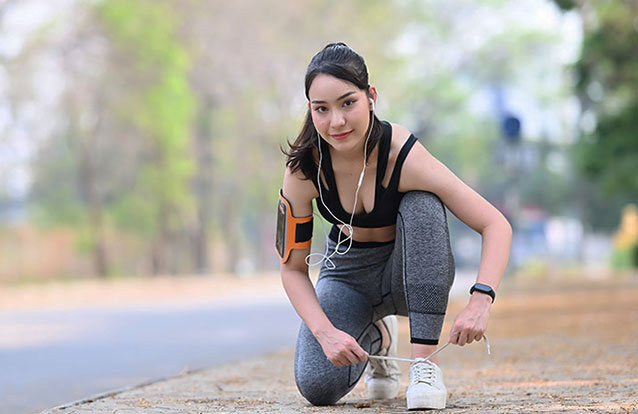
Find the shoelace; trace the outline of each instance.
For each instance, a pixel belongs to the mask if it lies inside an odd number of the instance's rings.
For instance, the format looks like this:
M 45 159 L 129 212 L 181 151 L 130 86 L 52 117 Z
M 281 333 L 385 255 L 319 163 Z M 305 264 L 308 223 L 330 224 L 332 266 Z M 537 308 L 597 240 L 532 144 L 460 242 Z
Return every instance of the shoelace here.
M 372 364 L 371 367 L 373 367 L 372 374 L 373 377 L 382 377 L 384 378 L 390 376 L 400 376 L 401 373 L 397 366 L 393 366 L 390 360 L 384 359 L 380 359 L 375 362 L 376 364 L 380 364 L 375 367 Z
M 429 385 L 433 385 L 433 381 L 435 376 L 435 371 L 433 366 L 431 362 L 425 361 L 420 361 L 413 366 L 413 372 L 414 374 L 412 380 L 416 383 L 425 383 Z
M 400 361 L 409 362 L 416 362 L 416 360 L 412 359 L 396 357 L 385 356 L 369 355 L 369 359 L 388 360 Z M 418 358 L 422 361 L 426 361 L 446 348 L 450 343 L 448 342 L 440 348 L 436 350 L 425 358 Z M 482 336 L 486 344 L 487 350 L 488 355 L 491 355 L 491 349 L 489 341 L 486 335 Z

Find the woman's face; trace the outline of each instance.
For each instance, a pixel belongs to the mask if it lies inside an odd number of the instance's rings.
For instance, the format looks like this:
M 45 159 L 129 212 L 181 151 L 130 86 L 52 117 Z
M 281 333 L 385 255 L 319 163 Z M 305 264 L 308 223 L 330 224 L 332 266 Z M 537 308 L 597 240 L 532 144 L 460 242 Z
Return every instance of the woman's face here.
M 365 92 L 353 84 L 327 74 L 318 74 L 311 83 L 308 95 L 310 100 L 309 105 L 314 125 L 322 137 L 336 150 L 347 152 L 355 150 L 364 145 L 368 127 L 372 105 Z M 371 98 L 376 98 L 376 91 L 371 86 Z

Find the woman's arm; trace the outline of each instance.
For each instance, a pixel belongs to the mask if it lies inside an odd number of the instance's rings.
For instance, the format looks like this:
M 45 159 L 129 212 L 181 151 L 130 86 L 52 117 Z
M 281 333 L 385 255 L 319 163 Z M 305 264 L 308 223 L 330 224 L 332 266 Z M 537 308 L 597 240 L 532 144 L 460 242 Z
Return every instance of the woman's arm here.
M 363 350 L 352 336 L 334 327 L 325 314 L 320 305 L 313 286 L 308 274 L 308 267 L 305 261 L 310 249 L 293 249 L 287 262 L 281 264 L 281 272 L 282 284 L 291 303 L 298 314 L 319 342 L 328 359 L 337 367 L 364 362 L 367 358 L 367 353 Z M 291 205 L 293 217 L 306 217 L 313 213 L 312 200 L 316 195 L 316 190 L 311 182 L 307 180 L 303 180 L 300 173 L 293 174 L 287 169 L 284 178 L 283 193 Z
M 443 164 L 435 158 L 418 142 L 410 152 L 403 167 L 399 189 L 400 191 L 421 190 L 435 193 L 453 214 L 482 236 L 482 245 L 481 260 L 476 281 L 488 285 L 496 291 L 505 272 L 510 253 L 512 230 L 510 224 L 497 209 L 457 177 Z M 468 304 L 456 318 L 450 333 L 449 342 L 461 345 L 477 340 L 481 340 L 486 329 L 492 302 L 490 296 L 476 292 L 472 294 Z

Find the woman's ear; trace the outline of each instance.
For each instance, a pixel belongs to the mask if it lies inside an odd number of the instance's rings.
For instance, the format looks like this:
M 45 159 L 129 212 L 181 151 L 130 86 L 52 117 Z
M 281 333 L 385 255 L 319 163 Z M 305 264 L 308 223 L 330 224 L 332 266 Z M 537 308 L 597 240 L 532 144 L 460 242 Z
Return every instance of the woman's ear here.
M 374 111 L 375 109 L 377 97 L 378 97 L 376 88 L 374 86 L 370 86 L 368 92 L 369 101 L 370 105 L 370 110 Z

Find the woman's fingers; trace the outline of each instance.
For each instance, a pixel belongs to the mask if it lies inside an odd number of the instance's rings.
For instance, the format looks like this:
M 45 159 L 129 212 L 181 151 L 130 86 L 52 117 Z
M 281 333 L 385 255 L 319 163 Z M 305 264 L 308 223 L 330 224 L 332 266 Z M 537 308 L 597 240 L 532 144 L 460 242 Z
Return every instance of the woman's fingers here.
M 368 358 L 368 354 L 355 340 L 350 349 L 350 353 L 349 355 L 353 358 L 349 358 L 350 363 L 354 365 L 359 363 L 366 362 Z
M 332 337 L 329 337 L 327 341 L 322 346 L 327 357 L 330 362 L 337 367 L 341 367 L 351 365 L 355 365 L 367 361 L 368 357 L 368 353 L 362 348 L 354 338 L 345 332 L 336 330 Z
M 358 363 L 358 356 L 354 354 L 355 353 L 350 350 L 349 350 L 345 352 L 345 355 L 344 355 L 348 363 L 347 365 L 354 365 Z
M 455 322 L 452 328 L 450 338 L 451 338 L 450 342 L 457 345 L 462 346 L 466 344 L 468 337 L 467 328 L 461 324 L 457 322 Z
M 367 361 L 367 353 L 359 344 L 353 337 L 350 342 L 347 344 L 347 348 L 345 352 L 349 362 L 353 365 L 363 362 Z
M 452 330 L 449 337 L 448 342 L 454 344 L 458 344 L 459 336 L 460 333 L 459 332 L 452 329 Z
M 456 325 L 452 328 L 449 340 L 449 342 L 460 346 L 464 346 L 465 344 L 469 344 L 473 342 L 482 340 L 484 334 L 483 330 L 472 327 L 457 327 Z
M 355 365 L 359 363 L 367 361 L 367 354 L 362 348 L 354 349 L 345 349 L 335 355 L 331 358 L 329 358 L 330 362 L 334 364 L 337 367 L 341 367 L 351 365 Z
M 484 330 L 475 328 L 471 329 L 469 329 L 468 332 L 466 343 L 469 344 L 475 341 L 477 341 L 477 342 L 482 340 L 484 334 Z
M 458 345 L 463 346 L 467 343 L 468 343 L 468 334 L 466 330 L 464 330 L 460 332 L 459 336 L 459 340 Z
M 486 329 L 489 316 L 489 308 L 485 309 L 475 305 L 471 300 L 470 302 L 457 316 L 454 321 L 453 326 L 450 332 L 450 338 L 448 342 L 462 346 L 473 342 L 482 340 L 484 333 Z
M 331 361 L 334 365 L 340 368 L 346 366 L 350 365 L 350 364 L 349 360 L 345 354 L 340 354 L 333 360 L 335 361 Z
M 355 346 L 353 350 L 354 353 L 357 358 L 357 363 L 364 362 L 366 362 L 368 358 L 368 354 L 359 344 L 355 342 Z
M 361 361 L 359 356 L 358 356 L 352 352 L 345 352 L 337 356 L 337 357 L 330 360 L 335 366 L 339 368 L 350 365 L 355 365 L 359 363 L 365 361 Z

